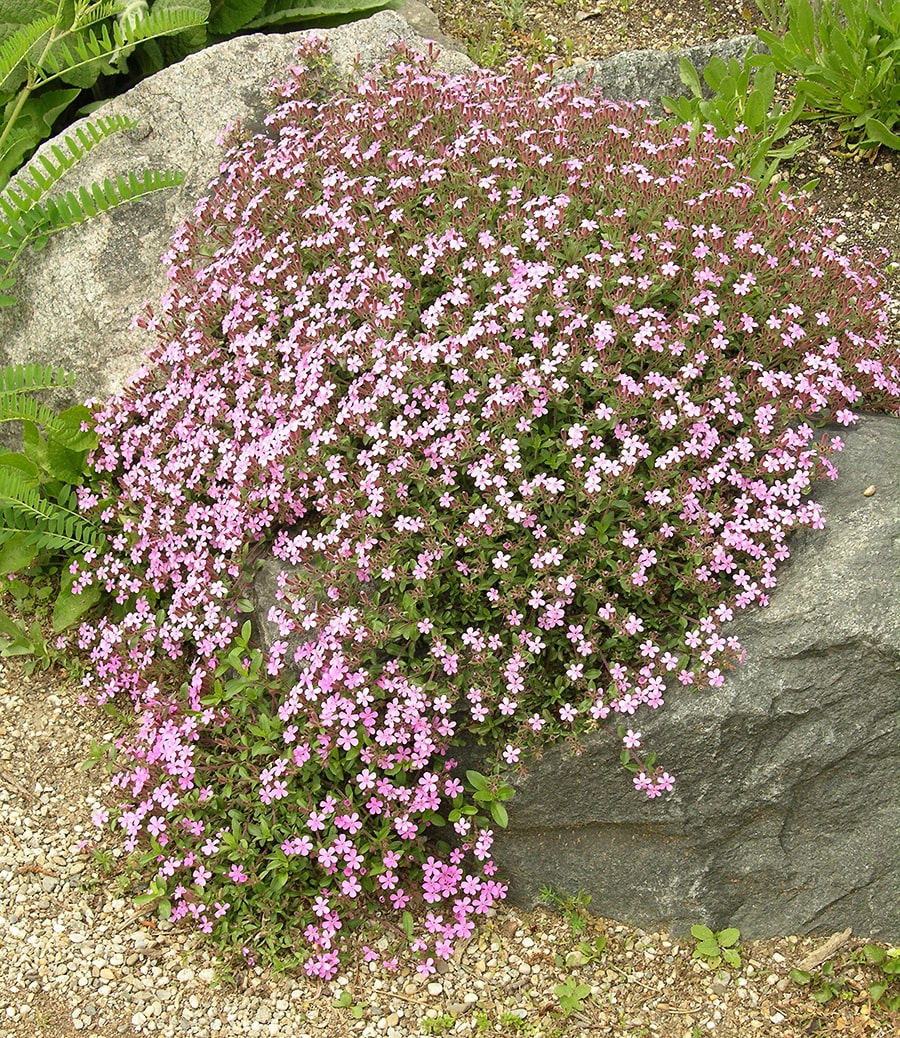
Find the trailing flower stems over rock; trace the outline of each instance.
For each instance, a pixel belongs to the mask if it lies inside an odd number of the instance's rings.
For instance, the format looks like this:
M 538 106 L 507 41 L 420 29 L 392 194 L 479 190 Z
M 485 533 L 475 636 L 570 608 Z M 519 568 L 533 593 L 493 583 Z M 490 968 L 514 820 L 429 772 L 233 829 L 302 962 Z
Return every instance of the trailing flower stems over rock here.
M 823 524 L 819 506 L 805 497 L 814 478 L 836 476 L 830 457 L 841 439 L 814 430 L 825 418 L 852 425 L 856 408 L 897 408 L 900 382 L 876 267 L 856 253 L 844 256 L 794 199 L 760 198 L 731 160 L 738 142 L 665 130 L 635 108 L 598 100 L 578 85 L 553 89 L 546 71 L 448 77 L 406 54 L 334 96 L 325 51 L 313 43 L 298 53 L 264 135 L 233 146 L 210 198 L 202 200 L 169 251 L 171 291 L 142 321 L 160 341 L 133 385 L 96 412 L 98 489 L 81 492 L 84 509 L 104 499 L 110 547 L 78 568 L 76 586 L 103 588 L 117 606 L 79 635 L 94 664 L 84 695 L 134 703 L 135 722 L 120 740 L 115 818 L 165 911 L 238 948 L 328 979 L 336 973 L 344 942 L 360 928 L 367 955 L 393 962 L 392 932 L 410 942 L 425 976 L 506 892 L 491 857 L 492 825 L 505 822 L 503 770 L 524 765 L 546 740 L 608 730 L 639 790 L 655 798 L 675 782 L 642 748 L 637 711 L 655 709 L 681 686 L 717 686 L 742 651 L 726 625 L 738 609 L 767 602 L 792 529 Z M 264 651 L 240 616 L 256 559 L 269 550 L 284 563 L 273 620 L 281 637 Z M 452 750 L 466 732 L 493 747 L 494 773 L 462 781 Z

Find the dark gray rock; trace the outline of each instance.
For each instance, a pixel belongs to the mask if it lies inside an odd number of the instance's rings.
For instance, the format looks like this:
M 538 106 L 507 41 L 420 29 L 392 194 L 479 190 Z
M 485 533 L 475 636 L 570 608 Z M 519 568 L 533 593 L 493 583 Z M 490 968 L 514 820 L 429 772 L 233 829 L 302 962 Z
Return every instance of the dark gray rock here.
M 681 57 L 687 57 L 700 74 L 714 55 L 725 61 L 735 59 L 741 62 L 749 47 L 763 53 L 766 49 L 754 35 L 747 35 L 675 51 L 642 50 L 625 52 L 600 61 L 592 61 L 556 72 L 554 82 L 585 82 L 589 77 L 593 88 L 602 96 L 610 100 L 645 101 L 651 102 L 646 110 L 648 115 L 661 117 L 664 113 L 660 99 L 665 96 L 690 96 L 690 92 L 680 80 L 679 65 Z
M 517 784 L 507 832 L 498 831 L 493 851 L 516 904 L 532 904 L 547 883 L 571 896 L 582 889 L 592 895 L 592 912 L 647 927 L 686 932 L 693 923 L 738 927 L 746 939 L 851 928 L 859 935 L 888 940 L 900 939 L 900 738 L 900 419 L 871 415 L 843 434 L 847 449 L 836 457 L 841 479 L 819 485 L 813 496 L 825 505 L 826 527 L 820 531 L 799 531 L 769 607 L 741 614 L 732 626 L 748 656 L 717 691 L 672 690 L 663 709 L 634 717 L 648 744 L 660 750 L 660 763 L 677 776 L 675 791 L 653 802 L 634 792 L 609 737 L 592 736 L 577 759 L 561 746 L 549 750 Z

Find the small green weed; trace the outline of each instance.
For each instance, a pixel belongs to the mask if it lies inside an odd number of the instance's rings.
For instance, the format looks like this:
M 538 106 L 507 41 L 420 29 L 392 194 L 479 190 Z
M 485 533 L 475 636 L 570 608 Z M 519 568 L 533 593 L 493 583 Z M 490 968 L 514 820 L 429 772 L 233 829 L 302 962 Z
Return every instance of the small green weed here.
M 524 0 L 500 0 L 500 6 L 503 17 L 506 22 L 512 29 L 519 30 L 523 28 L 525 24 L 525 4 Z
M 851 997 L 847 989 L 847 981 L 837 973 L 833 962 L 826 962 L 815 974 L 797 969 L 792 970 L 790 974 L 791 979 L 800 986 L 810 986 L 809 994 L 811 998 L 818 1003 L 823 1005 L 835 998 L 847 998 Z
M 91 428 L 91 411 L 80 404 L 57 413 L 36 399 L 37 392 L 71 388 L 75 379 L 68 373 L 48 365 L 8 365 L 0 369 L 0 423 L 22 423 L 22 451 L 0 450 L 0 588 L 11 596 L 15 606 L 11 614 L 0 614 L 0 656 L 31 656 L 30 669 L 49 666 L 58 656 L 44 638 L 45 624 L 60 634 L 100 600 L 101 592 L 95 587 L 79 593 L 69 566 L 88 550 L 102 550 L 106 539 L 98 523 L 84 518 L 79 507 L 75 489 L 91 480 L 87 457 L 99 440 Z M 18 617 L 31 614 L 35 619 L 26 626 Z
M 499 1026 L 505 1036 L 514 1034 L 523 1038 L 529 1038 L 533 1036 L 541 1038 L 559 1038 L 561 1033 L 558 1029 L 548 1026 L 546 1021 L 531 1019 L 514 1012 L 507 1012 L 500 1015 L 499 1020 Z
M 115 769 L 115 762 L 118 755 L 118 750 L 113 743 L 109 742 L 102 743 L 92 738 L 90 750 L 87 757 L 79 766 L 80 771 L 89 771 L 101 763 L 105 774 L 112 774 Z
M 506 55 L 506 46 L 502 39 L 494 37 L 489 26 L 483 24 L 476 30 L 473 25 L 463 25 L 456 31 L 467 40 L 467 54 L 474 64 L 481 68 L 494 69 L 498 68 L 504 60 Z
M 591 944 L 585 940 L 579 942 L 577 948 L 564 955 L 557 953 L 554 957 L 557 966 L 571 968 L 587 965 L 600 961 L 606 949 L 607 937 L 603 934 L 599 934 Z
M 756 6 L 770 28 L 774 31 L 781 32 L 787 29 L 789 16 L 787 0 L 755 0 Z
M 880 968 L 881 978 L 868 986 L 868 991 L 873 1003 L 882 1005 L 891 1012 L 900 1012 L 900 948 L 885 949 L 875 945 L 866 945 L 859 954 L 862 961 Z
M 868 944 L 852 954 L 844 963 L 828 961 L 815 971 L 792 969 L 790 979 L 799 986 L 808 988 L 811 999 L 823 1006 L 834 999 L 849 1000 L 853 998 L 854 990 L 847 978 L 840 971 L 847 965 L 866 965 L 876 967 L 877 979 L 868 984 L 867 992 L 873 1006 L 878 1006 L 891 1013 L 900 1012 L 900 948 L 885 949 L 876 945 Z
M 566 1016 L 570 1015 L 574 1011 L 583 1011 L 585 1001 L 591 993 L 591 987 L 586 984 L 577 982 L 576 978 L 570 976 L 566 981 L 554 987 L 554 991 Z
M 334 1006 L 340 1008 L 346 1008 L 354 1019 L 358 1020 L 362 1019 L 365 1007 L 360 1003 L 354 1003 L 352 996 L 349 990 L 345 989 L 332 1001 Z M 422 1021 L 424 1033 L 437 1034 L 444 1032 L 439 1031 L 426 1031 L 424 1025 L 430 1021 Z
M 714 932 L 706 926 L 696 925 L 691 927 L 691 933 L 697 942 L 692 957 L 708 962 L 712 968 L 716 968 L 723 962 L 737 969 L 741 968 L 741 961 L 737 946 L 740 935 L 739 929 L 733 928 L 726 928 L 718 932 Z
M 554 907 L 562 912 L 574 936 L 580 936 L 584 934 L 591 917 L 588 908 L 591 902 L 591 895 L 586 893 L 582 890 L 572 897 L 556 891 L 551 886 L 546 886 L 541 889 L 540 899 L 543 904 Z
M 421 1019 L 418 1026 L 422 1033 L 426 1035 L 442 1035 L 447 1033 L 453 1029 L 456 1019 L 451 1013 L 446 1013 L 432 1018 L 426 1017 Z

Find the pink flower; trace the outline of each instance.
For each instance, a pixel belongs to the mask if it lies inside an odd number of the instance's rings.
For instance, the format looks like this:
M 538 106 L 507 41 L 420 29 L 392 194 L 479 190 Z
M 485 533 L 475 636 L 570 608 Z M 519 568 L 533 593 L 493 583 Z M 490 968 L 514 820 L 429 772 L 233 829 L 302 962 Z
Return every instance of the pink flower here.
M 248 878 L 249 878 L 240 865 L 233 865 L 228 871 L 228 878 L 234 883 L 246 883 Z

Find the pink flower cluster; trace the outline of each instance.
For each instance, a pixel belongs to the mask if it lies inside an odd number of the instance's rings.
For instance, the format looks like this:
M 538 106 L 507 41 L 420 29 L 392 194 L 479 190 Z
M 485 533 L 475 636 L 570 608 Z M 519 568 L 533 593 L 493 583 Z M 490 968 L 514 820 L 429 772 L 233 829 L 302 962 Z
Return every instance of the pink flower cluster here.
M 505 893 L 491 858 L 491 821 L 454 773 L 451 750 L 465 732 L 490 741 L 499 765 L 523 762 L 540 740 L 606 729 L 631 756 L 636 788 L 655 798 L 675 781 L 645 758 L 631 719 L 640 708 L 658 708 L 673 685 L 717 685 L 742 648 L 726 629 L 735 609 L 767 602 L 792 529 L 822 525 L 820 507 L 805 496 L 815 477 L 836 475 L 828 456 L 841 442 L 813 428 L 829 412 L 848 425 L 856 408 L 898 406 L 900 383 L 875 267 L 858 255 L 844 256 L 791 198 L 760 200 L 731 161 L 736 142 L 668 130 L 632 107 L 602 101 L 576 85 L 554 89 L 544 71 L 447 77 L 404 55 L 341 94 L 323 96 L 324 52 L 315 44 L 297 55 L 264 135 L 238 144 L 167 254 L 171 287 L 158 312 L 142 320 L 160 339 L 138 379 L 97 414 L 96 470 L 107 475 L 111 500 L 103 517 L 119 530 L 107 555 L 87 559 L 78 581 L 103 587 L 119 609 L 81 632 L 99 700 L 129 694 L 138 723 L 122 743 L 120 826 L 171 899 L 172 915 L 248 946 L 274 948 L 277 921 L 302 920 L 310 974 L 335 974 L 348 921 L 369 910 L 421 914 L 414 944 L 425 976 Z M 252 646 L 237 607 L 266 548 L 285 564 L 271 619 L 280 635 L 267 652 Z M 442 844 L 433 827 L 451 820 L 455 838 Z

